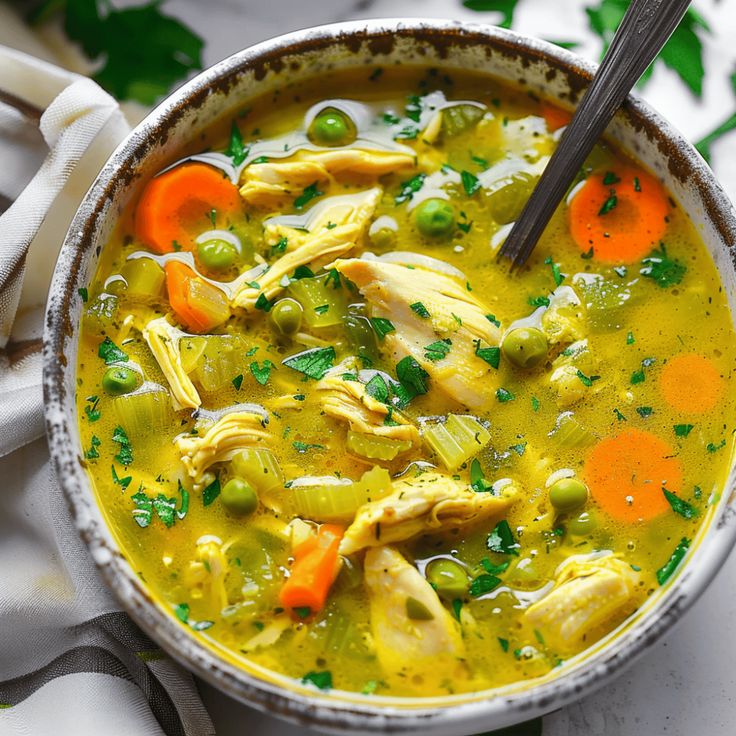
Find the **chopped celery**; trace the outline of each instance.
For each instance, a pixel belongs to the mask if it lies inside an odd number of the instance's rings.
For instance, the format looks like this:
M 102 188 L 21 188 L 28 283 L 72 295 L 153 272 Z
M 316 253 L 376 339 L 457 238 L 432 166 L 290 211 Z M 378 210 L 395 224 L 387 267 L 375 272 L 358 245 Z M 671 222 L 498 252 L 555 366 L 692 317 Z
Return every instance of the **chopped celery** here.
M 484 109 L 475 105 L 465 104 L 458 104 L 446 107 L 442 111 L 442 132 L 446 135 L 451 137 L 468 131 L 476 126 L 485 113 Z
M 259 449 L 245 449 L 234 456 L 231 461 L 231 469 L 234 475 L 247 481 L 259 491 L 266 492 L 284 487 L 284 475 L 275 457 L 269 450 Z
M 194 370 L 204 351 L 207 344 L 207 338 L 203 337 L 183 337 L 179 343 L 179 349 L 181 357 L 182 368 L 186 374 L 190 373 Z
M 391 438 L 378 435 L 360 433 L 349 430 L 347 434 L 347 446 L 350 451 L 365 458 L 386 461 L 390 461 L 394 459 L 400 454 L 409 450 L 412 446 L 411 441 Z
M 118 297 L 113 294 L 103 292 L 98 295 L 86 309 L 84 315 L 85 328 L 90 331 L 96 333 L 103 333 L 111 331 L 118 307 Z
M 566 449 L 587 447 L 595 442 L 597 438 L 594 434 L 582 426 L 575 418 L 572 412 L 564 412 L 558 417 L 555 428 L 548 435 L 558 447 Z
M 519 171 L 495 181 L 487 191 L 486 197 L 493 219 L 500 224 L 506 224 L 515 221 L 526 203 L 537 181 L 537 177 L 525 171 Z
M 581 294 L 587 308 L 588 319 L 592 329 L 596 331 L 602 332 L 620 329 L 625 324 L 627 307 L 632 304 L 632 291 L 628 282 L 621 280 L 609 280 L 598 274 L 580 273 L 573 276 L 573 284 Z
M 138 391 L 115 398 L 112 403 L 114 412 L 118 422 L 123 428 L 129 437 L 135 437 L 154 432 L 160 432 L 166 429 L 171 421 L 171 404 L 168 391 L 160 387 L 151 388 L 149 383 L 149 387 L 145 385 Z
M 183 362 L 191 363 L 191 357 L 202 349 L 195 361 L 191 370 L 192 378 L 206 391 L 215 391 L 229 385 L 234 377 L 244 372 L 245 366 L 243 341 L 238 336 L 218 335 L 199 338 L 182 338 L 179 344 Z M 198 340 L 204 340 L 204 347 Z
M 121 269 L 121 273 L 127 284 L 125 291 L 126 295 L 133 298 L 137 301 L 157 298 L 161 295 L 165 279 L 165 271 L 151 258 L 136 258 L 126 262 Z
M 304 310 L 303 318 L 308 327 L 326 327 L 341 324 L 346 313 L 347 307 L 344 290 L 338 283 L 337 287 L 328 273 L 314 278 L 304 278 L 291 282 L 288 291 L 289 295 L 299 301 Z
M 365 473 L 358 482 L 343 478 L 339 479 L 331 476 L 298 478 L 292 482 L 291 506 L 297 515 L 317 521 L 332 522 L 351 522 L 359 507 L 368 502 L 377 500 L 390 494 L 393 489 L 389 473 L 384 469 L 377 466 Z
M 365 307 L 361 304 L 353 304 L 348 307 L 347 313 L 343 317 L 343 323 L 349 341 L 358 356 L 371 364 L 375 363 L 378 359 L 377 341 L 375 332 L 365 312 Z
M 470 416 L 449 414 L 445 422 L 432 425 L 425 429 L 423 435 L 425 440 L 430 447 L 439 457 L 448 470 L 453 471 L 457 469 L 471 457 L 477 454 L 490 440 L 490 433 L 478 420 Z

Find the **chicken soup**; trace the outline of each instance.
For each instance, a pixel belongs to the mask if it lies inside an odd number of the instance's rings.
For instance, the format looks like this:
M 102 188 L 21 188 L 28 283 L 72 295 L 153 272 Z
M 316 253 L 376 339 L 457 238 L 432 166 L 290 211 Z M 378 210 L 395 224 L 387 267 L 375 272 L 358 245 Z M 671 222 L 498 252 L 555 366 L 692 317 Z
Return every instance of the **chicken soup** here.
M 179 159 L 147 182 L 103 251 L 96 277 L 86 291 L 78 371 L 78 409 L 84 456 L 103 510 L 131 564 L 158 602 L 189 631 L 236 662 L 327 689 L 375 695 L 428 696 L 492 688 L 552 673 L 626 620 L 677 573 L 724 482 L 732 449 L 734 337 L 728 306 L 715 268 L 694 227 L 655 177 L 620 151 L 602 143 L 594 150 L 525 268 L 513 275 L 496 254 L 553 151 L 568 115 L 531 96 L 472 74 L 388 68 L 330 75 L 245 104 L 235 117 L 190 144 Z

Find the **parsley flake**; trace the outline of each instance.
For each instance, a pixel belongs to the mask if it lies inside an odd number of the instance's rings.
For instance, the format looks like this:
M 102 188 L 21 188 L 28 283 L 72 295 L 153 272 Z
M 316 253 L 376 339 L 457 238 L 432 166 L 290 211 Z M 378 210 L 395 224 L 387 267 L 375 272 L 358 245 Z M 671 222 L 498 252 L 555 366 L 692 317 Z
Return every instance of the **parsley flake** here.
M 322 378 L 328 370 L 332 368 L 336 355 L 334 347 L 331 346 L 323 348 L 313 348 L 291 356 L 283 360 L 282 364 L 311 378 L 318 380 Z

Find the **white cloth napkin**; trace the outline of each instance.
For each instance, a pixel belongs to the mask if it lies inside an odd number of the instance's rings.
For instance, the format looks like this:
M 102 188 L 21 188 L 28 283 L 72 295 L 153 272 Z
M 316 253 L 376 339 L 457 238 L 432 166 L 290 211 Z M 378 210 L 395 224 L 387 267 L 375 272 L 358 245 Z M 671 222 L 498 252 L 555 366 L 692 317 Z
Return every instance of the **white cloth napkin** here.
M 73 526 L 67 506 L 50 467 L 43 426 L 40 353 L 44 302 L 59 247 L 81 198 L 106 159 L 130 128 L 115 101 L 92 81 L 0 45 L 0 98 L 13 104 L 0 103 L 0 213 L 0 278 L 0 499 L 0 723 L 0 736 L 23 734 L 31 736 L 126 735 L 207 736 L 215 733 L 190 674 L 173 662 L 122 613 L 99 576 Z

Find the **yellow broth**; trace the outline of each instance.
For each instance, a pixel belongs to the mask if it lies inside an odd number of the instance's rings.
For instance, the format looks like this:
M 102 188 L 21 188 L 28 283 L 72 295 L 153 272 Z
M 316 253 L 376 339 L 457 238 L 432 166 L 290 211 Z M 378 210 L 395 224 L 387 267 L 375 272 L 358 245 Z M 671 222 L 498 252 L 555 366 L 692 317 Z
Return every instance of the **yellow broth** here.
M 196 263 L 200 273 L 215 281 L 230 281 L 262 260 L 273 264 L 283 253 L 263 240 L 264 221 L 275 215 L 302 214 L 332 196 L 381 187 L 380 199 L 347 259 L 397 250 L 432 256 L 465 273 L 468 289 L 502 329 L 534 312 L 557 287 L 555 273 L 588 304 L 584 325 L 590 359 L 578 373 L 580 399 L 567 406 L 550 380 L 554 362 L 572 341 L 552 345 L 543 365 L 523 371 L 502 356 L 498 368 L 488 367 L 489 400 L 470 410 L 428 381 L 429 391 L 410 400 L 402 413 L 424 433 L 435 419 L 451 413 L 476 417 L 490 431 L 490 441 L 454 470 L 447 470 L 425 441 L 385 463 L 357 455 L 346 448 L 347 423 L 326 414 L 313 380 L 281 363 L 304 350 L 333 346 L 333 366 L 356 352 L 342 324 L 302 329 L 294 339 L 281 335 L 264 309 L 232 309 L 230 318 L 211 332 L 238 338 L 237 349 L 221 356 L 214 345 L 208 377 L 191 368 L 204 410 L 215 411 L 248 401 L 268 411 L 269 446 L 288 483 L 263 494 L 254 514 L 235 516 L 215 494 L 235 473 L 229 460 L 209 468 L 209 489 L 194 488 L 173 439 L 183 433 L 207 431 L 206 415 L 160 406 L 155 420 L 121 414 L 101 381 L 109 366 L 97 351 L 106 336 L 139 368 L 144 379 L 169 393 L 171 387 L 141 335 L 141 324 L 166 314 L 177 325 L 164 290 L 148 299 L 131 298 L 118 276 L 132 253 L 147 250 L 136 234 L 133 207 L 125 213 L 88 290 L 81 332 L 77 396 L 83 452 L 103 510 L 134 570 L 173 616 L 237 662 L 246 660 L 316 686 L 396 696 L 422 696 L 480 690 L 546 674 L 611 629 L 659 589 L 695 535 L 724 481 L 732 446 L 734 338 L 726 297 L 707 251 L 683 211 L 671 201 L 664 236 L 667 258 L 681 265 L 679 281 L 661 284 L 642 273 L 641 259 L 623 266 L 602 263 L 572 242 L 566 203 L 560 207 L 526 267 L 513 277 L 495 255 L 504 226 L 513 220 L 556 142 L 538 100 L 483 77 L 425 69 L 338 74 L 250 103 L 235 120 L 245 146 L 304 129 L 304 115 L 314 103 L 347 97 L 367 104 L 386 141 L 410 148 L 417 157 L 411 168 L 378 176 L 343 174 L 316 188 L 321 194 L 297 209 L 294 202 L 305 187 L 273 207 L 243 205 L 241 213 L 213 224 L 237 234 L 243 249 L 234 266 L 219 274 Z M 420 460 L 467 485 L 474 458 L 489 482 L 509 477 L 521 492 L 505 512 L 476 523 L 411 535 L 394 546 L 424 576 L 428 561 L 443 557 L 461 562 L 473 587 L 454 598 L 441 599 L 459 643 L 445 662 L 442 654 L 416 659 L 381 656 L 362 570 L 364 550 L 345 558 L 322 611 L 285 611 L 278 595 L 293 565 L 294 531 L 290 481 L 301 476 L 332 476 L 357 480 L 376 464 L 409 481 L 421 473 Z M 640 521 L 616 520 L 596 500 L 595 486 L 585 506 L 568 513 L 556 512 L 549 499 L 549 477 L 558 472 L 584 479 L 586 460 L 598 442 L 629 430 L 646 431 L 666 442 L 682 468 L 682 485 L 667 490 L 686 504 Z M 573 647 L 555 647 L 524 612 L 553 589 L 560 564 L 573 555 L 595 560 L 598 552 L 610 552 L 638 574 L 629 605 L 613 610 Z M 702 413 L 677 412 L 662 396 L 661 373 L 673 356 L 694 352 L 714 365 L 722 384 L 717 405 Z M 446 239 L 423 237 L 412 214 L 427 180 L 415 191 L 405 187 L 417 174 L 436 175 L 442 169 L 473 174 L 440 184 L 456 214 L 456 225 Z M 459 133 L 425 141 L 414 111 L 439 90 L 448 101 L 471 100 L 484 104 L 483 118 Z M 580 177 L 637 166 L 619 151 L 603 143 L 596 148 Z M 600 274 L 619 296 L 591 305 L 578 274 Z M 229 119 L 182 153 L 226 150 L 230 134 Z M 571 411 L 584 436 L 579 446 L 562 446 L 554 431 L 564 413 Z M 500 177 L 507 162 L 517 175 L 514 186 L 499 193 L 490 177 L 474 190 L 476 179 L 495 165 Z M 395 376 L 396 364 L 376 334 L 372 362 L 358 365 Z M 501 552 L 488 538 L 505 518 L 515 544 Z M 343 277 L 338 288 L 344 309 L 365 300 Z M 189 223 L 195 234 L 214 229 L 207 210 Z M 369 230 L 370 224 L 385 215 L 396 229 Z M 324 260 L 312 270 L 323 274 Z

